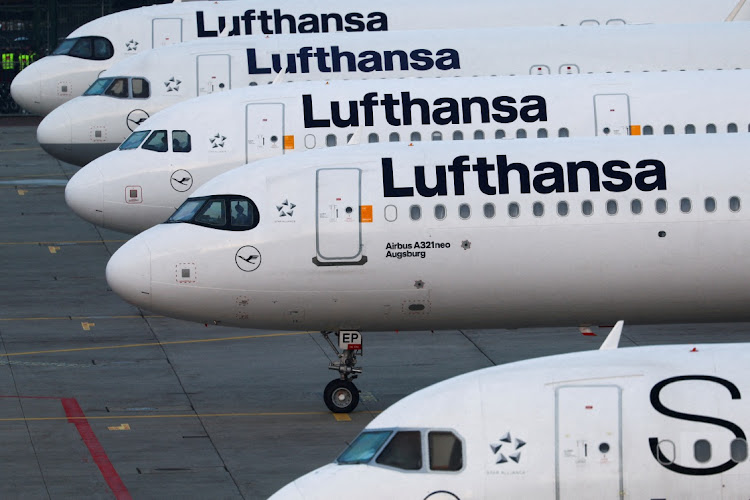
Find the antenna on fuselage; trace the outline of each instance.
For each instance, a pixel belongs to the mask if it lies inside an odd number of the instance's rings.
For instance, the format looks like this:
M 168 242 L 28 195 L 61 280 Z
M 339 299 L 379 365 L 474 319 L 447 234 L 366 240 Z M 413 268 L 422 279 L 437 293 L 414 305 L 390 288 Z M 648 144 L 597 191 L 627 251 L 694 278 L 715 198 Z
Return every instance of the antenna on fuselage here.
M 283 78 L 286 73 L 288 68 L 283 68 L 285 69 L 277 74 L 277 75 L 271 83 L 273 85 L 275 85 L 281 82 L 283 82 Z
M 621 320 L 616 323 L 599 349 L 600 350 L 608 350 L 617 349 L 618 347 L 622 331 L 625 321 Z
M 362 128 L 361 126 L 354 131 L 351 136 L 347 142 L 347 145 L 357 145 L 360 143 Z

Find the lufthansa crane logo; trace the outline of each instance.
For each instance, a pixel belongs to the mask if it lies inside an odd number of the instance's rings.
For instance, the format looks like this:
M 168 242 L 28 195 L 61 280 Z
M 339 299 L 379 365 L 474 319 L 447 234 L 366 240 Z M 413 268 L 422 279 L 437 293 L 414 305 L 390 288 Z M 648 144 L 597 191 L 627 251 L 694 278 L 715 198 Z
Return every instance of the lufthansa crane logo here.
M 173 189 L 179 192 L 183 192 L 187 191 L 192 187 L 193 181 L 192 175 L 186 170 L 181 169 L 172 173 L 170 179 L 170 183 Z
M 237 252 L 235 258 L 236 264 L 242 271 L 249 272 L 256 270 L 259 266 L 261 262 L 261 255 L 257 248 L 248 245 L 240 248 Z
M 126 121 L 127 126 L 131 132 L 133 131 L 140 125 L 149 118 L 149 114 L 145 111 L 141 109 L 135 109 L 128 114 Z

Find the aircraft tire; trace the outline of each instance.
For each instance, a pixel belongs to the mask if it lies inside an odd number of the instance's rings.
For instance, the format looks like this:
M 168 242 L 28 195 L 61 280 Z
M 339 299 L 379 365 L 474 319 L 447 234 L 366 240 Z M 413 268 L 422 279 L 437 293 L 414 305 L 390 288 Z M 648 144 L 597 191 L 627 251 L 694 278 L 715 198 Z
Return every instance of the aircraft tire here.
M 353 383 L 349 380 L 335 379 L 328 383 L 324 391 L 324 401 L 329 410 L 335 413 L 350 413 L 356 408 L 359 402 L 359 391 Z

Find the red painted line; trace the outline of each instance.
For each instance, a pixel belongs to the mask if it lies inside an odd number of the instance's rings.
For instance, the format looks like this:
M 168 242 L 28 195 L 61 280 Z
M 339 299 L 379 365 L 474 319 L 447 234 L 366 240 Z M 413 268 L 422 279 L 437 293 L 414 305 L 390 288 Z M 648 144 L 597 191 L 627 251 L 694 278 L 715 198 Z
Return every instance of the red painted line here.
M 105 451 L 96 436 L 79 404 L 75 398 L 61 398 L 61 402 L 69 422 L 74 424 L 105 480 L 115 496 L 119 500 L 132 500 L 132 498 L 117 472 L 107 456 Z
M 598 336 L 595 333 L 591 332 L 582 332 L 582 335 L 587 336 Z

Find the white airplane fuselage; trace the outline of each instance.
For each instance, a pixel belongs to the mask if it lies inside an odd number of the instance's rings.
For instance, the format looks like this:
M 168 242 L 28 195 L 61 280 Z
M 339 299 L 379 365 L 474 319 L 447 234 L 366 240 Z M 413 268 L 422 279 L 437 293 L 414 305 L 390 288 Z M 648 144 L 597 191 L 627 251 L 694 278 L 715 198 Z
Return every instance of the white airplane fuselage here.
M 259 1 L 212 2 L 202 1 L 150 6 L 111 14 L 87 23 L 74 31 L 62 44 L 83 37 L 94 37 L 102 43 L 103 52 L 73 51 L 74 56 L 58 47 L 63 54 L 43 58 L 22 71 L 14 80 L 11 89 L 14 99 L 28 111 L 44 115 L 63 103 L 82 94 L 101 73 L 117 61 L 152 48 L 190 40 L 256 34 L 268 36 L 279 33 L 358 32 L 414 29 L 469 28 L 535 25 L 549 26 L 591 24 L 720 22 L 747 19 L 750 13 L 741 0 L 663 0 L 657 3 L 647 0 L 612 3 L 588 0 L 564 6 L 552 0 L 489 2 L 482 0 L 472 0 L 458 4 L 444 0 L 401 2 L 393 0 L 380 0 L 376 6 L 366 1 L 351 1 L 317 4 L 307 2 L 285 2 L 282 8 L 277 2 Z
M 136 130 L 144 137 L 124 150 L 125 146 L 87 165 L 68 182 L 65 201 L 80 216 L 94 224 L 134 234 L 163 221 L 201 184 L 229 169 L 264 158 L 345 144 L 353 132 L 359 134 L 361 142 L 471 139 L 501 137 L 609 136 L 635 134 L 748 132 L 749 123 L 741 112 L 750 107 L 750 71 L 689 72 L 501 78 L 429 79 L 311 82 L 249 88 L 199 98 L 163 111 Z M 169 139 L 161 152 L 146 148 L 150 137 L 162 129 Z M 175 133 L 191 136 L 191 150 L 178 153 L 171 143 Z
M 313 34 L 302 37 L 296 35 L 252 36 L 202 40 L 155 49 L 124 59 L 100 75 L 100 82 L 110 79 L 108 84 L 94 85 L 86 93 L 49 114 L 38 127 L 37 138 L 43 148 L 58 159 L 81 166 L 116 148 L 144 121 L 165 108 L 197 96 L 279 81 L 293 81 L 419 77 L 554 74 L 733 69 L 750 68 L 750 56 L 744 48 L 750 45 L 750 33 L 742 23 L 716 23 L 712 24 L 543 27 Z M 115 91 L 122 82 L 133 91 Z
M 638 323 L 749 320 L 750 269 L 745 263 L 750 236 L 746 194 L 750 173 L 744 161 L 750 138 L 742 133 L 717 135 L 534 141 L 476 141 L 353 146 L 271 159 L 235 169 L 206 183 L 190 197 L 217 203 L 197 222 L 161 224 L 135 237 L 118 250 L 107 266 L 107 280 L 115 292 L 134 305 L 170 316 L 199 322 L 255 328 L 365 331 L 511 327 L 572 324 L 606 324 L 623 317 Z M 237 227 L 229 219 L 238 202 L 255 209 L 253 228 Z
M 597 500 L 604 499 L 745 499 L 750 488 L 750 464 L 747 460 L 747 432 L 750 428 L 749 381 L 745 368 L 749 344 L 710 344 L 630 348 L 569 354 L 512 363 L 465 374 L 423 389 L 396 403 L 374 419 L 336 462 L 322 467 L 294 481 L 272 496 L 270 500 L 295 500 L 325 498 L 335 490 L 352 491 L 361 499 L 484 499 L 513 498 Z M 361 463 L 346 459 L 348 452 L 359 445 Z M 362 446 L 369 439 L 374 445 Z

